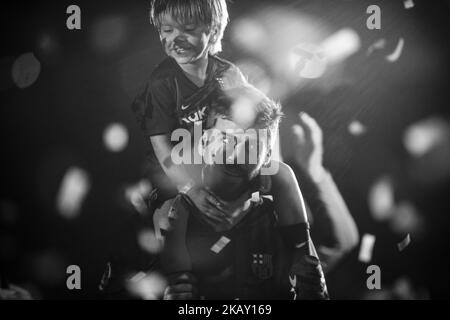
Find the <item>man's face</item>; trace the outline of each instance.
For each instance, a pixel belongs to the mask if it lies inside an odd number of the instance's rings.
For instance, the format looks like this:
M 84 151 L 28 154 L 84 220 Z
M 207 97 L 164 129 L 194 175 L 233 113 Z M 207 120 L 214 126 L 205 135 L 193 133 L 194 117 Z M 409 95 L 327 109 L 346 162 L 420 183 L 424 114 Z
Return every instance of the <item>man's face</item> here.
M 202 149 L 204 158 L 215 159 L 222 157 L 223 164 L 218 164 L 212 161 L 204 167 L 203 174 L 203 183 L 208 189 L 221 199 L 227 201 L 228 205 L 232 205 L 234 207 L 226 217 L 226 223 L 214 225 L 217 231 L 229 230 L 244 217 L 250 204 L 249 199 L 251 195 L 252 186 L 251 179 L 258 173 L 262 163 L 267 153 L 267 139 L 259 135 L 249 133 L 249 129 L 246 125 L 239 121 L 234 121 L 222 116 L 210 115 L 214 124 L 210 129 L 206 131 L 203 137 L 203 145 Z M 243 153 L 245 156 L 244 163 L 239 164 L 239 158 Z M 248 156 L 254 152 L 253 156 Z
M 206 163 L 217 162 L 218 157 L 222 159 L 224 164 L 237 164 L 240 168 L 246 174 L 248 178 L 252 178 L 261 167 L 265 160 L 268 152 L 268 133 L 264 130 L 252 129 L 238 120 L 218 116 L 215 120 L 214 126 L 204 134 L 204 158 L 210 161 Z
M 172 16 L 165 14 L 163 17 L 160 32 L 160 36 L 162 44 L 167 55 L 175 59 L 178 64 L 189 64 L 194 63 L 200 59 L 207 57 L 210 43 L 211 33 L 209 29 L 206 25 L 192 21 L 182 24 L 176 21 Z
M 220 189 L 217 195 L 225 200 L 233 200 L 249 190 L 250 182 L 258 173 L 267 155 L 267 138 L 260 132 L 264 130 L 249 129 L 236 121 L 219 116 L 215 120 L 214 126 L 205 132 L 203 138 L 201 151 L 205 162 L 208 166 L 204 172 L 207 173 L 203 178 L 206 185 L 214 189 Z

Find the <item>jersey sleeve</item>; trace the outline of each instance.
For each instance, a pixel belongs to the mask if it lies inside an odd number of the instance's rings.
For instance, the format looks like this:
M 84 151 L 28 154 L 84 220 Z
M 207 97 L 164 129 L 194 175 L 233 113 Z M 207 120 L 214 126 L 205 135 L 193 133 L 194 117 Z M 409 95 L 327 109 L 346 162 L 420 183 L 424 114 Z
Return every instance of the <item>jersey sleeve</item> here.
M 175 114 L 176 106 L 176 94 L 166 80 L 150 80 L 137 96 L 132 105 L 132 111 L 134 112 L 137 122 L 147 137 L 166 134 L 170 134 L 177 126 L 177 119 Z
M 223 89 L 226 90 L 236 88 L 249 83 L 238 67 L 232 64 L 224 74 L 222 78 L 223 84 Z

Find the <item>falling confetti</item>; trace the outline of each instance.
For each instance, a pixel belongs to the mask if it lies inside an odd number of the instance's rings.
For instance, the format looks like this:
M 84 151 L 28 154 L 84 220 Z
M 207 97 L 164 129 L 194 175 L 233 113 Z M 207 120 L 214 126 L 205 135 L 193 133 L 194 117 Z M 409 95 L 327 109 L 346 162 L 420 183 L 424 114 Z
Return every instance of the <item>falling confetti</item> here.
M 353 121 L 349 124 L 348 129 L 349 133 L 354 136 L 360 136 L 366 133 L 367 131 L 366 127 L 360 122 L 356 120 L 354 121 Z
M 397 44 L 396 48 L 393 53 L 389 54 L 391 55 L 386 56 L 386 60 L 392 63 L 396 62 L 400 57 L 403 51 L 404 45 L 404 39 L 402 38 L 400 38 Z
M 369 192 L 368 200 L 370 209 L 373 216 L 375 220 L 380 221 L 386 220 L 391 217 L 395 208 L 394 195 L 394 191 L 390 177 L 385 176 L 377 180 L 371 188 Z
M 141 271 L 133 275 L 130 279 L 131 282 L 135 282 L 135 283 L 140 281 L 146 277 L 146 274 L 143 272 Z
M 361 43 L 359 36 L 355 30 L 349 28 L 345 28 L 338 31 L 323 41 L 321 47 L 329 63 L 333 63 L 342 61 L 346 59 L 355 53 L 360 49 Z
M 38 79 L 41 69 L 41 65 L 33 53 L 25 53 L 16 59 L 12 67 L 12 77 L 14 82 L 19 88 L 24 89 L 32 85 Z
M 422 218 L 415 206 L 411 203 L 407 202 L 401 202 L 396 206 L 395 211 L 389 223 L 392 230 L 399 234 L 405 234 L 410 232 L 414 232 L 416 234 L 420 234 L 423 230 L 424 223 Z
M 139 272 L 131 277 L 126 282 L 126 286 L 128 291 L 132 294 L 144 300 L 156 300 L 162 297 L 164 291 L 167 285 L 167 281 L 158 273 L 149 273 Z
M 251 201 L 257 203 L 259 203 L 261 199 L 260 194 L 260 192 L 255 192 L 253 193 L 252 193 L 251 197 Z
M 90 189 L 90 184 L 88 174 L 83 170 L 79 168 L 73 167 L 68 170 L 63 179 L 58 193 L 57 200 L 57 208 L 61 215 L 66 218 L 69 219 L 76 217 L 80 212 L 81 207 L 85 197 Z
M 268 40 L 267 34 L 264 29 L 263 25 L 257 21 L 252 19 L 247 18 L 245 19 L 237 20 L 233 25 L 231 31 L 231 38 L 234 43 L 238 46 L 242 48 L 251 52 L 256 52 L 260 51 Z
M 211 247 L 211 251 L 212 251 L 217 254 L 221 252 L 228 244 L 231 240 L 224 236 L 223 236 Z
M 141 248 L 147 252 L 151 254 L 156 254 L 160 252 L 161 250 L 161 243 L 157 238 L 155 232 L 152 230 L 143 230 L 138 233 L 138 243 Z
M 327 67 L 327 63 L 325 55 L 323 51 L 319 46 L 312 44 L 303 43 L 298 45 L 292 49 L 291 56 L 291 64 L 295 74 L 302 78 L 309 79 L 316 79 L 321 77 L 325 72 Z
M 121 124 L 115 123 L 110 125 L 105 129 L 103 138 L 106 147 L 109 151 L 114 152 L 118 152 L 123 151 L 126 147 L 128 143 L 129 138 L 127 128 Z
M 379 39 L 371 45 L 369 47 L 366 54 L 368 56 L 370 56 L 374 51 L 384 49 L 386 45 L 386 40 L 384 39 Z
M 404 7 L 405 9 L 409 9 L 413 8 L 415 4 L 414 4 L 413 0 L 404 0 Z
M 446 142 L 450 135 L 450 130 L 448 124 L 442 119 L 435 117 L 430 117 L 432 118 L 425 119 L 410 126 L 406 130 L 403 137 L 403 142 L 405 147 L 413 157 L 422 157 L 437 146 Z
M 401 253 L 411 242 L 411 238 L 409 233 L 405 238 L 405 239 L 401 241 L 401 242 L 397 244 L 398 249 Z
M 125 197 L 128 202 L 142 215 L 146 214 L 148 210 L 145 198 L 146 199 L 149 195 L 152 190 L 152 185 L 148 180 L 144 179 L 139 182 L 135 185 L 129 186 L 125 188 Z
M 369 234 L 365 234 L 362 239 L 361 244 L 359 255 L 359 261 L 363 262 L 364 263 L 369 263 L 372 259 L 373 248 L 376 240 L 376 236 Z
M 297 285 L 297 279 L 296 275 L 293 275 L 293 278 L 290 274 L 289 276 L 289 281 L 292 288 L 295 288 Z

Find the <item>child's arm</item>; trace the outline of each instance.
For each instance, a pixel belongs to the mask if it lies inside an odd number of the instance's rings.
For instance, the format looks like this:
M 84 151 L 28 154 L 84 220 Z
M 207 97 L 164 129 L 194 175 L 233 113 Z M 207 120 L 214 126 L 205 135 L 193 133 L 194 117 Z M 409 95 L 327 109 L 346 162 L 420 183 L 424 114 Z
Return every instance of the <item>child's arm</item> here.
M 165 78 L 152 77 L 142 90 L 138 95 L 132 105 L 132 109 L 135 114 L 138 123 L 151 143 L 155 154 L 159 163 L 168 177 L 177 187 L 180 192 L 187 193 L 199 210 L 200 210 L 213 219 L 217 220 L 224 216 L 217 207 L 219 203 L 215 197 L 199 186 L 193 186 L 186 167 L 179 165 L 174 165 L 171 160 L 171 151 L 173 146 L 170 140 L 170 134 L 178 125 L 177 119 L 175 114 L 176 98 L 175 90 Z
M 173 146 L 168 135 L 157 135 L 150 138 L 155 153 L 161 166 L 168 177 L 177 187 L 180 192 L 186 193 L 198 209 L 212 219 L 220 223 L 225 220 L 224 212 L 218 208 L 224 204 L 201 186 L 194 185 L 188 173 L 187 168 L 183 165 L 174 165 L 171 158 L 171 154 Z

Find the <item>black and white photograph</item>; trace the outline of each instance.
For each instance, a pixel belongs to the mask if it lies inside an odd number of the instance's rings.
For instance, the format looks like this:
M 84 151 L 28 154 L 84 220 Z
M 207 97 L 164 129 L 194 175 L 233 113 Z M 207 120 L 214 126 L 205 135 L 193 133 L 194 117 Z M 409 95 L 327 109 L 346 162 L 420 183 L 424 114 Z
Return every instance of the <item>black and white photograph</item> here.
M 450 278 L 445 275 L 450 268 L 450 62 L 450 1 L 398 0 L 153 0 L 43 1 L 25 2 L 6 0 L 1 2 L 0 93 L 1 101 L 0 300 L 158 300 L 176 300 L 172 313 L 185 317 L 214 318 L 217 314 L 266 317 L 283 309 L 274 301 L 285 301 L 290 311 L 299 300 L 449 300 Z M 227 301 L 215 308 L 207 302 Z

